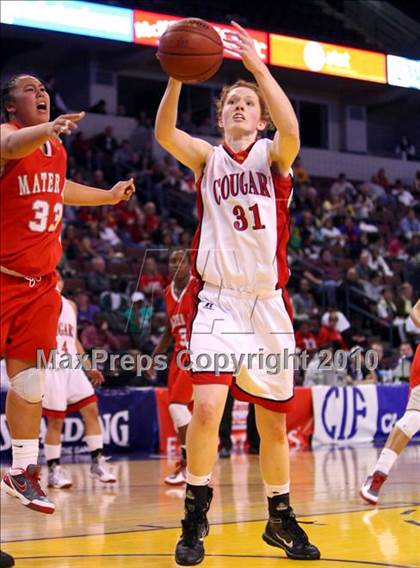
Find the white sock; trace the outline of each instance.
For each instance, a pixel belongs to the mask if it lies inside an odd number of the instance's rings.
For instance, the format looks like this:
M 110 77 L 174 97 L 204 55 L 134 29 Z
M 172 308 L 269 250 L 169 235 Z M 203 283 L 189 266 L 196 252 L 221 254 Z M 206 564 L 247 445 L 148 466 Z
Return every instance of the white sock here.
M 12 453 L 13 459 L 12 463 L 11 474 L 14 475 L 21 473 L 21 469 L 25 470 L 31 464 L 37 464 L 39 451 L 39 442 L 38 438 L 34 439 L 12 439 Z
M 187 467 L 187 484 L 198 486 L 205 486 L 209 484 L 211 477 L 211 471 L 209 474 L 202 476 L 196 476 L 190 473 Z
M 381 452 L 380 456 L 372 472 L 376 471 L 380 471 L 386 475 L 388 475 L 391 469 L 398 457 L 398 454 L 392 450 L 388 448 L 384 448 Z
M 54 460 L 59 460 L 61 455 L 61 444 L 56 445 L 44 444 L 44 449 L 45 457 L 47 461 Z
M 274 485 L 264 484 L 265 485 L 265 489 L 266 495 L 268 498 L 274 497 L 278 495 L 282 495 L 286 494 L 290 492 L 290 482 L 285 483 L 287 484 L 278 485 Z
M 103 448 L 103 438 L 102 434 L 98 434 L 100 435 L 86 435 L 84 436 L 84 440 L 90 452 Z

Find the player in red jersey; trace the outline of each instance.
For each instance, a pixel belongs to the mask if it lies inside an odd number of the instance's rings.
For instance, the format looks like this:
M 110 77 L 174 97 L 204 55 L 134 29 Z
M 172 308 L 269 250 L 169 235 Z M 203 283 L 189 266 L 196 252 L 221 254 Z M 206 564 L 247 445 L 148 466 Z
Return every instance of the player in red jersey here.
M 224 88 L 218 107 L 218 124 L 224 135 L 224 144 L 215 147 L 176 128 L 178 103 L 182 84 L 171 78 L 156 117 L 155 134 L 158 142 L 175 157 L 194 172 L 197 183 L 197 204 L 199 227 L 192 247 L 194 252 L 193 273 L 201 278 L 201 288 L 191 330 L 190 345 L 194 391 L 194 409 L 187 433 L 187 483 L 182 535 L 176 546 L 175 559 L 181 565 L 198 565 L 205 557 L 203 541 L 209 530 L 207 514 L 213 494 L 209 484 L 217 452 L 219 427 L 229 387 L 239 399 L 255 402 L 257 425 L 261 439 L 260 464 L 268 502 L 269 518 L 262 538 L 269 544 L 284 549 L 288 557 L 301 560 L 320 559 L 320 553 L 297 522 L 289 501 L 289 455 L 285 413 L 291 408 L 293 395 L 293 365 L 289 361 L 273 373 L 264 362 L 264 355 L 273 354 L 283 360 L 296 351 L 290 307 L 285 287 L 289 276 L 286 247 L 289 236 L 290 217 L 288 208 L 292 197 L 292 179 L 289 170 L 299 150 L 299 128 L 292 105 L 256 52 L 253 40 L 242 27 L 233 22 L 237 32 L 229 37 L 228 48 L 241 58 L 246 68 L 253 74 L 257 84 L 242 82 Z M 277 130 L 273 141 L 258 136 L 266 127 L 270 117 Z
M 173 354 L 168 373 L 169 411 L 176 431 L 182 454 L 181 459 L 176 465 L 174 473 L 165 478 L 165 483 L 172 485 L 183 485 L 186 480 L 186 434 L 188 425 L 191 419 L 191 415 L 188 406 L 192 399 L 193 389 L 190 371 L 182 369 L 186 361 L 181 352 L 188 348 L 188 332 L 195 309 L 198 280 L 191 275 L 190 257 L 188 252 L 181 250 L 174 250 L 169 257 L 169 271 L 172 281 L 166 288 L 164 294 L 169 324 L 154 352 L 154 355 L 166 352 L 172 339 L 174 343 Z M 183 360 L 178 361 L 177 357 Z
M 119 182 L 108 191 L 82 185 L 66 179 L 66 152 L 59 136 L 69 134 L 77 127 L 76 123 L 83 118 L 84 113 L 61 115 L 53 121 L 49 121 L 50 109 L 49 96 L 42 82 L 34 76 L 22 74 L 11 77 L 2 90 L 2 105 L 8 122 L 1 125 L 1 187 L 0 194 L 1 220 L 0 266 L 1 302 L 1 356 L 5 356 L 7 369 L 11 382 L 6 401 L 6 417 L 11 434 L 13 461 L 11 469 L 4 476 L 1 486 L 9 494 L 16 497 L 26 506 L 39 512 L 53 513 L 55 508 L 39 485 L 38 443 L 45 376 L 45 369 L 38 364 L 41 351 L 47 359 L 51 349 L 56 347 L 56 332 L 61 302 L 60 295 L 56 289 L 57 280 L 55 270 L 62 254 L 60 237 L 63 205 L 83 206 L 112 205 L 129 199 L 134 190 L 133 180 Z
M 366 501 L 372 504 L 376 505 L 379 498 L 379 493 L 382 486 L 399 456 L 413 436 L 420 430 L 420 346 L 417 346 L 415 355 L 410 372 L 410 377 L 409 381 L 410 391 L 409 398 L 405 413 L 396 423 L 393 429 L 389 435 L 386 443 L 376 463 L 360 489 L 360 496 Z M 420 299 L 412 310 L 410 316 L 415 325 L 420 328 Z

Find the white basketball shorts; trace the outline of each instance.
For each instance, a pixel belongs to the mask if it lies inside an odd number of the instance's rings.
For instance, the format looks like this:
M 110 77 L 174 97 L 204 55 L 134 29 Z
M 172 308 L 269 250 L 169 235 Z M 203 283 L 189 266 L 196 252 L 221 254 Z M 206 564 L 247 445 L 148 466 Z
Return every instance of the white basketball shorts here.
M 62 369 L 56 370 L 50 369 L 46 369 L 45 394 L 42 403 L 43 415 L 58 418 L 64 418 L 66 414 L 69 414 L 78 410 L 97 400 L 94 389 L 85 373 L 80 369 Z
M 290 410 L 293 391 L 295 341 L 292 321 L 286 306 L 287 299 L 285 291 L 278 290 L 266 296 L 258 296 L 219 287 L 206 283 L 199 293 L 197 311 L 192 323 L 190 343 L 192 379 L 194 384 L 228 384 L 237 398 L 258 404 L 270 409 L 285 412 Z

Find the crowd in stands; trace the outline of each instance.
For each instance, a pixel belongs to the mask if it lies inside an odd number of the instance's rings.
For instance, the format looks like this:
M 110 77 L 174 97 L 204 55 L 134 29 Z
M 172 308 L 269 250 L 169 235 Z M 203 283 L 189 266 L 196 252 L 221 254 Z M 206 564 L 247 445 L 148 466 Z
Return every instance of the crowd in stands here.
M 408 317 L 420 289 L 420 171 L 411 184 L 388 178 L 384 169 L 375 172 L 370 180 L 349 180 L 344 172 L 336 180 L 311 177 L 298 156 L 294 165 L 295 191 L 291 206 L 291 234 L 288 253 L 291 276 L 288 287 L 293 306 L 298 350 L 307 350 L 310 356 L 309 369 L 296 371 L 297 384 L 408 380 L 409 365 L 420 333 Z M 135 177 L 137 192 L 133 199 L 116 207 L 86 208 L 65 208 L 62 242 L 64 251 L 61 267 L 65 280 L 65 293 L 77 302 L 81 339 L 85 348 L 100 347 L 113 351 L 151 354 L 166 324 L 163 290 L 168 283 L 167 262 L 171 247 L 190 248 L 197 220 L 193 175 L 171 157 L 155 158 L 151 152 L 152 128 L 150 119 L 143 113 L 134 132 L 119 145 L 110 127 L 92 139 L 86 139 L 81 131 L 69 143 L 69 178 L 107 189 L 120 178 Z M 354 365 L 348 357 L 346 369 L 330 369 L 324 373 L 319 371 L 319 360 L 331 353 L 331 360 L 337 348 L 353 354 L 360 350 L 362 364 Z M 165 381 L 164 375 L 125 378 L 132 384 L 145 384 L 151 381 Z M 378 365 L 374 371 L 364 364 L 364 356 L 370 349 L 377 353 Z

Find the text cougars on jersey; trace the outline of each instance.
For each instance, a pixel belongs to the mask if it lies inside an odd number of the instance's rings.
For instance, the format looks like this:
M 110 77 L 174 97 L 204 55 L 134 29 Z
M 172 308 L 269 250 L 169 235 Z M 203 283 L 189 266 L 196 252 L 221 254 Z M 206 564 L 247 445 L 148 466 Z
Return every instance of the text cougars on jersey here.
M 291 353 L 287 348 L 279 353 L 266 353 L 261 347 L 258 352 L 250 353 L 194 353 L 188 349 L 182 349 L 175 354 L 175 363 L 178 368 L 185 371 L 201 372 L 206 371 L 219 375 L 224 372 L 230 372 L 236 375 L 244 367 L 250 370 L 255 369 L 262 370 L 271 375 L 277 374 L 285 370 L 307 371 L 311 358 L 307 350 Z M 51 350 L 48 359 L 42 349 L 37 349 L 37 367 L 61 370 L 79 370 L 88 371 L 92 369 L 106 370 L 112 372 L 135 372 L 139 377 L 145 371 L 163 371 L 168 369 L 170 358 L 165 354 L 152 355 L 137 353 L 110 353 L 103 349 L 93 349 L 90 355 L 86 353 L 74 355 L 70 353 L 60 353 L 57 349 Z M 369 349 L 362 355 L 362 349 L 358 348 L 351 351 L 324 349 L 317 354 L 317 371 L 348 371 L 353 370 L 358 372 L 364 367 L 369 371 L 376 370 L 378 363 L 378 357 L 376 351 Z
M 268 177 L 264 173 L 260 172 L 245 171 L 241 173 L 231 173 L 220 178 L 215 179 L 213 183 L 213 192 L 216 203 L 220 205 L 222 200 L 226 200 L 230 197 L 236 197 L 240 194 L 244 195 L 253 194 L 270 198 L 269 183 Z

